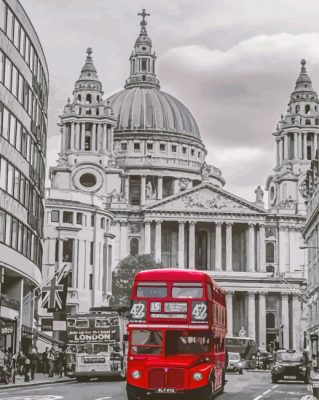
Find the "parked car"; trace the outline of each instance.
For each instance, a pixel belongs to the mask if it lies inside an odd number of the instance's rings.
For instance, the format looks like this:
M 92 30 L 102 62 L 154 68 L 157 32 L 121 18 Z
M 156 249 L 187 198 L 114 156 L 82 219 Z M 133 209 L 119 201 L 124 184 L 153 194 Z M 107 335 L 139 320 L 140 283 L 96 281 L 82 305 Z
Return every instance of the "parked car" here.
M 243 374 L 244 362 L 241 358 L 240 353 L 229 352 L 228 355 L 228 360 L 227 371 L 232 371 L 240 373 L 238 374 Z
M 308 385 L 310 378 L 310 366 L 308 361 L 302 353 L 294 350 L 278 350 L 274 355 L 274 361 L 273 366 L 271 370 L 271 374 L 272 382 L 276 383 L 281 380 L 302 381 Z

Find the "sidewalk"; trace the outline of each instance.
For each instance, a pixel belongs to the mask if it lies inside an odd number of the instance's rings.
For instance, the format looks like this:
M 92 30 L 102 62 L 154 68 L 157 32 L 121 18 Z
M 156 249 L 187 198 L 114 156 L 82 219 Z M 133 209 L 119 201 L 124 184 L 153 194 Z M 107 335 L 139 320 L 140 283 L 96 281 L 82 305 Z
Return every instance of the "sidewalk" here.
M 3 390 L 11 388 L 16 388 L 28 386 L 34 386 L 52 384 L 56 384 L 68 382 L 76 380 L 74 378 L 66 377 L 59 377 L 57 376 L 50 378 L 48 376 L 41 373 L 36 373 L 35 375 L 35 379 L 29 382 L 24 382 L 24 376 L 16 376 L 16 383 L 2 384 L 0 384 L 0 391 Z

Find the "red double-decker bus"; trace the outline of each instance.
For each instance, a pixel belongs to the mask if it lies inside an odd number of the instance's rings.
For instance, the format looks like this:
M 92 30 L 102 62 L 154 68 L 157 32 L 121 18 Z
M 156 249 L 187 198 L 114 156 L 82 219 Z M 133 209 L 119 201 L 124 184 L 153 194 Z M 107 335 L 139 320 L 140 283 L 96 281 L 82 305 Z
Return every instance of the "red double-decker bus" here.
M 153 394 L 179 394 L 187 398 L 199 400 L 212 400 L 216 394 L 223 391 L 225 380 L 225 345 L 227 318 L 226 311 L 225 293 L 209 275 L 199 271 L 175 269 L 156 269 L 137 273 L 133 284 L 131 316 L 128 326 L 129 344 L 127 372 L 127 396 L 129 400 L 137 400 L 145 398 Z

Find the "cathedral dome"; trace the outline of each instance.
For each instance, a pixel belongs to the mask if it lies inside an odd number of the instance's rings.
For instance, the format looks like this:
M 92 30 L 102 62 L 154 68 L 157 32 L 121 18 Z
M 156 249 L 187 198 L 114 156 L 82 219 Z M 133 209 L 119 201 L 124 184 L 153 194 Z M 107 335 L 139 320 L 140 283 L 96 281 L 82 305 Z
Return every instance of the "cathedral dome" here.
M 109 98 L 114 114 L 118 118 L 117 123 L 116 130 L 131 130 L 156 131 L 183 134 L 191 136 L 200 139 L 200 133 L 195 119 L 187 107 L 174 97 L 164 92 L 160 91 L 157 87 L 137 86 L 120 91 Z

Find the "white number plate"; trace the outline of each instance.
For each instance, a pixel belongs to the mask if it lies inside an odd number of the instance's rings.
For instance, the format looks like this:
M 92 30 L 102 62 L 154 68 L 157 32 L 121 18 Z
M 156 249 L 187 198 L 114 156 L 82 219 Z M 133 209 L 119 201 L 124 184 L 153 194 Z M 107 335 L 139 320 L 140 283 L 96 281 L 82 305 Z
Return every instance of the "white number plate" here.
M 284 376 L 284 379 L 296 379 L 296 376 Z
M 159 388 L 154 391 L 157 393 L 175 393 L 176 391 L 176 389 L 174 388 Z

